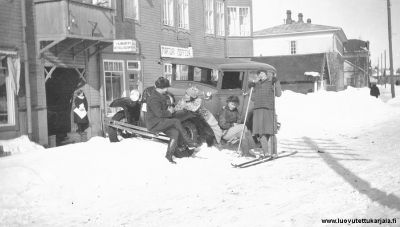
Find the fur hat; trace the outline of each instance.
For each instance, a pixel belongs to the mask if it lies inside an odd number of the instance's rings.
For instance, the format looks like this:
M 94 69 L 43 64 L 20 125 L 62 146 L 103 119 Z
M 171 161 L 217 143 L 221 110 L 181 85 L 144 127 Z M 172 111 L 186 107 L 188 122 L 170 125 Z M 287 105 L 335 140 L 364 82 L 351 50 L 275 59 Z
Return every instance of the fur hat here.
M 184 98 L 187 101 L 191 99 L 189 98 L 197 98 L 200 92 L 198 88 L 193 86 L 191 87 L 190 87 L 186 90 Z
M 240 103 L 239 98 L 236 96 L 229 96 L 226 101 L 226 103 L 232 102 L 238 104 Z
M 155 84 L 156 88 L 157 88 L 161 89 L 170 87 L 170 85 L 169 80 L 164 77 L 160 77 L 156 80 Z

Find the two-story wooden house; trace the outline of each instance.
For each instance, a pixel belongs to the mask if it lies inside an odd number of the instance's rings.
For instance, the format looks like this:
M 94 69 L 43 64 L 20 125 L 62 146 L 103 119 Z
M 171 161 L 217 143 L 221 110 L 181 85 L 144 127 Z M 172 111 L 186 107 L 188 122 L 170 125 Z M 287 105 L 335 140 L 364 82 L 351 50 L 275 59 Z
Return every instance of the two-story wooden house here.
M 341 28 L 329 26 L 313 24 L 309 18 L 305 23 L 303 20 L 303 15 L 299 13 L 297 22 L 291 18 L 291 11 L 288 9 L 285 24 L 253 32 L 253 47 L 254 55 L 253 60 L 269 63 L 275 66 L 278 72 L 278 76 L 282 82 L 283 89 L 289 89 L 305 93 L 315 90 L 315 79 L 319 78 L 312 75 L 316 73 L 320 74 L 320 79 L 325 82 L 323 86 L 327 89 L 332 90 L 340 90 L 344 88 L 343 66 L 344 60 L 344 51 L 343 44 L 347 41 L 347 37 Z M 285 70 L 285 68 L 293 66 L 292 70 Z M 308 54 L 310 61 L 306 62 Z M 295 66 L 302 64 L 301 68 Z M 285 75 L 279 72 L 287 72 Z M 319 61 L 318 65 L 314 64 Z

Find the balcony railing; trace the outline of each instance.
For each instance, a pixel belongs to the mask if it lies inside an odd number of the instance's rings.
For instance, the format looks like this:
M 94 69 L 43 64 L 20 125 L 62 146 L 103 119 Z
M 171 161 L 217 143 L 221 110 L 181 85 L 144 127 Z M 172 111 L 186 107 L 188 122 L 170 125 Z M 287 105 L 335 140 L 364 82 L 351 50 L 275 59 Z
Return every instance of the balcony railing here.
M 115 9 L 91 4 L 76 0 L 35 0 L 35 9 L 37 33 L 39 40 L 50 40 L 66 38 L 78 38 L 96 40 L 111 40 L 115 38 L 115 30 L 113 14 Z

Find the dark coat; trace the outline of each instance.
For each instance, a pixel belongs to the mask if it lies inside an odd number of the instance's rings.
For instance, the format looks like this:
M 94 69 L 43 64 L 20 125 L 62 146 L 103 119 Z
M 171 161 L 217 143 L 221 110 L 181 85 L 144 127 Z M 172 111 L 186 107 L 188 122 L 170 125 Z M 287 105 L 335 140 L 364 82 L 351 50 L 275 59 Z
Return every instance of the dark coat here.
M 254 101 L 254 109 L 274 109 L 274 94 L 275 92 L 275 96 L 280 97 L 282 92 L 281 91 L 280 81 L 276 81 L 275 86 L 273 84 L 271 81 L 268 81 L 264 80 L 266 81 L 261 81 L 257 82 L 254 89 L 253 94 L 252 100 Z M 275 91 L 274 92 L 274 87 L 275 87 Z
M 240 119 L 240 115 L 237 109 L 235 108 L 234 110 L 230 110 L 229 107 L 225 106 L 224 106 L 219 114 L 219 117 L 218 122 L 221 129 L 226 130 L 230 128 L 235 124 L 233 123 L 240 123 L 241 117 Z
M 82 99 L 81 99 L 78 97 L 76 97 L 74 101 L 75 108 L 79 108 L 79 107 L 83 102 L 85 110 L 87 113 L 88 111 L 88 103 L 86 97 L 85 97 Z M 83 124 L 84 123 L 89 123 L 88 114 L 83 118 L 80 118 L 74 111 L 74 122 L 77 123 Z
M 163 95 L 156 91 L 154 91 L 146 100 L 147 104 L 146 123 L 146 125 L 147 129 L 151 131 L 157 124 L 164 120 L 172 117 L 172 113 L 168 110 L 167 100 L 167 96 Z
M 370 89 L 370 94 L 371 96 L 375 96 L 377 99 L 380 94 L 379 88 L 374 84 L 373 84 Z

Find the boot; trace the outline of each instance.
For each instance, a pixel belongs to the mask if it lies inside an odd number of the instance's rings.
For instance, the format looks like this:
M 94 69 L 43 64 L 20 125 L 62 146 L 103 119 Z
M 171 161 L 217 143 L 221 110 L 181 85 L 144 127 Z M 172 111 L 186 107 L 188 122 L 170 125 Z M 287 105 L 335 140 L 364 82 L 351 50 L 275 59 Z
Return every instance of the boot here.
M 172 157 L 177 147 L 177 141 L 175 139 L 171 139 L 168 145 L 167 152 L 166 151 L 166 156 L 165 156 L 168 161 L 173 164 L 177 164 L 176 163 L 173 159 Z
M 268 140 L 266 136 L 264 135 L 263 135 L 260 140 L 263 152 L 264 157 L 265 156 L 268 156 L 269 154 L 268 144 Z

